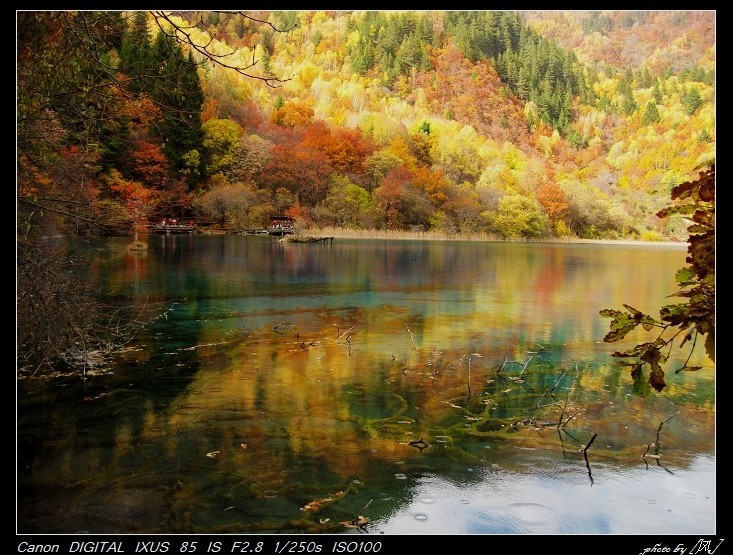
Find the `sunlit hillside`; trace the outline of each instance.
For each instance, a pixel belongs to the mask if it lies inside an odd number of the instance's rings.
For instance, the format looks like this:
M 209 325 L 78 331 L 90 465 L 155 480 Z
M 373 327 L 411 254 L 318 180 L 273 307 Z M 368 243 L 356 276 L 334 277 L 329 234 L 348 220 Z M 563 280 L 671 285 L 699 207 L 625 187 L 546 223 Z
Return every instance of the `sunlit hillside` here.
M 695 177 L 715 158 L 715 11 L 571 11 L 491 12 L 409 11 L 165 12 L 114 12 L 94 21 L 88 16 L 49 12 L 48 28 L 41 14 L 23 21 L 29 35 L 69 28 L 67 49 L 53 36 L 42 57 L 22 40 L 19 48 L 20 190 L 31 195 L 61 180 L 84 157 L 89 169 L 83 192 L 110 233 L 121 233 L 172 214 L 234 231 L 267 225 L 270 213 L 288 214 L 303 228 L 331 226 L 356 229 L 429 230 L 451 233 L 485 233 L 497 238 L 565 238 L 686 240 L 687 227 L 681 216 L 659 219 L 655 213 L 669 204 L 672 187 Z M 93 23 L 99 35 L 79 33 Z M 46 76 L 47 92 L 34 86 Z M 105 53 L 101 58 L 88 57 L 94 49 Z M 89 77 L 95 87 L 76 80 Z
M 629 24 L 620 12 L 604 16 L 581 12 L 536 12 L 525 14 L 532 28 L 576 54 L 591 91 L 586 100 L 572 99 L 573 120 L 563 130 L 538 120 L 536 102 L 521 100 L 497 74 L 494 59 L 468 60 L 453 37 L 443 35 L 441 45 L 422 43 L 427 66 L 412 66 L 388 85 L 376 66 L 361 74 L 353 70 L 353 45 L 359 43 L 358 23 L 365 13 L 292 12 L 268 16 L 281 29 L 297 19 L 294 30 L 281 33 L 262 25 L 231 45 L 218 45 L 219 51 L 235 48 L 239 60 L 263 59 L 263 45 L 269 41 L 271 51 L 261 64 L 268 74 L 288 80 L 275 87 L 215 68 L 203 73 L 208 103 L 217 105 L 211 116 L 237 119 L 247 133 L 262 136 L 256 125 L 271 120 L 276 109 L 312 109 L 312 120 L 322 120 L 333 126 L 360 129 L 387 156 L 397 138 L 407 142 L 409 154 L 478 200 L 477 216 L 498 210 L 501 197 L 524 197 L 549 216 L 552 234 L 602 235 L 684 239 L 685 228 L 681 221 L 660 221 L 653 214 L 666 203 L 672 186 L 695 175 L 697 167 L 713 158 L 715 149 L 714 49 L 714 13 L 652 13 Z M 224 35 L 221 22 L 203 27 L 201 40 Z M 429 14 L 431 28 L 440 29 L 443 12 Z M 384 21 L 406 17 L 402 14 L 387 14 Z M 602 35 L 592 25 L 609 28 Z M 424 161 L 414 154 L 422 148 Z M 427 122 L 430 133 L 420 133 Z M 612 45 L 629 44 L 620 50 Z

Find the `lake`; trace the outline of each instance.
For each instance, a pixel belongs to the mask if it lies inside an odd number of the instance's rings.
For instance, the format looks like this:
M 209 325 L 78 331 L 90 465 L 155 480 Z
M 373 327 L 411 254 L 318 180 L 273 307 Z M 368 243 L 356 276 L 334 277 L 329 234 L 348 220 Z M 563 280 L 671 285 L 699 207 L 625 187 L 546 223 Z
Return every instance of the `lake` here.
M 266 236 L 150 236 L 147 253 L 127 253 L 125 238 L 97 242 L 92 272 L 102 298 L 122 300 L 151 320 L 107 370 L 54 387 L 26 380 L 18 386 L 18 457 L 17 532 L 35 534 L 225 533 L 400 534 L 716 534 L 715 368 L 700 349 L 672 349 L 661 394 L 637 383 L 611 353 L 657 337 L 640 330 L 614 345 L 602 342 L 611 322 L 598 311 L 627 304 L 655 316 L 676 290 L 673 274 L 685 264 L 685 245 L 568 244 L 334 239 L 333 244 L 286 244 Z M 689 355 L 701 371 L 675 373 Z

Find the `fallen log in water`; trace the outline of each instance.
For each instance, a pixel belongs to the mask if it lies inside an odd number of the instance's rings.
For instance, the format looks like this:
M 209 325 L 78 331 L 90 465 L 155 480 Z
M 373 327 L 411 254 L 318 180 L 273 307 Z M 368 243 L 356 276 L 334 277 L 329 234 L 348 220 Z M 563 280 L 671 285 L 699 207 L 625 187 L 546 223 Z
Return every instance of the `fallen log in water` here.
M 295 234 L 297 235 L 287 235 L 282 237 L 278 242 L 308 243 L 323 243 L 328 242 L 332 244 L 334 237 L 326 237 L 304 236 Z

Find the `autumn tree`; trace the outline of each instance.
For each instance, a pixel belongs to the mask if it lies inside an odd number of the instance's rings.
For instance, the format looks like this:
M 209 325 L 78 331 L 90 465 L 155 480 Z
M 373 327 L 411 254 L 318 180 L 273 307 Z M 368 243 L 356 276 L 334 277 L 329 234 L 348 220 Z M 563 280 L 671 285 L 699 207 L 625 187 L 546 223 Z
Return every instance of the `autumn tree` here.
M 483 214 L 488 219 L 492 228 L 504 238 L 527 238 L 543 236 L 547 232 L 548 220 L 546 214 L 535 200 L 522 195 L 505 195 L 500 201 L 496 211 Z
M 194 208 L 199 218 L 232 229 L 256 228 L 264 226 L 273 210 L 270 193 L 263 189 L 258 189 L 254 185 L 227 181 L 225 177 L 220 175 L 213 179 L 209 190 L 195 199 L 193 203 Z
M 120 11 L 16 11 L 16 39 L 17 265 L 18 369 L 42 375 L 57 370 L 86 370 L 100 357 L 112 355 L 141 321 L 121 307 L 104 306 L 91 286 L 81 235 L 101 233 L 110 219 L 121 218 L 142 225 L 142 207 L 149 206 L 152 195 L 141 183 L 158 181 L 168 169 L 158 155 L 163 151 L 172 169 L 193 184 L 202 161 L 199 146 L 201 98 L 197 71 L 200 63 L 229 66 L 232 70 L 275 86 L 282 80 L 248 72 L 249 67 L 232 64 L 227 53 L 211 52 L 209 43 L 198 43 L 191 32 L 167 11 L 128 14 Z M 149 25 L 154 25 L 168 37 L 157 39 L 156 48 L 148 49 Z M 135 133 L 155 121 L 154 134 Z M 100 196 L 106 175 L 110 187 Z
M 573 186 L 562 187 L 567 200 L 567 224 L 570 230 L 579 237 L 594 238 L 617 238 L 621 234 L 635 229 L 635 223 L 629 215 L 611 201 L 607 195 L 591 187 L 580 184 L 573 184 Z
M 140 231 L 145 227 L 151 208 L 151 203 L 153 195 L 152 191 L 146 188 L 140 183 L 123 179 L 121 175 L 116 170 L 112 170 L 105 178 L 106 183 L 110 191 L 114 192 L 121 199 L 121 203 L 125 208 L 129 222 L 130 234 L 135 242 L 138 241 Z
M 442 227 L 445 229 L 450 224 L 450 230 L 465 233 L 473 233 L 482 230 L 484 222 L 481 216 L 482 207 L 475 189 L 470 183 L 466 182 L 459 185 L 453 185 L 446 190 L 447 200 L 442 203 L 441 211 L 446 215 L 447 221 L 442 226 L 438 226 L 434 222 L 431 227 Z
M 402 184 L 411 178 L 411 176 L 408 170 L 403 166 L 399 166 L 388 173 L 374 192 L 374 195 L 385 218 L 387 229 L 404 229 L 405 223 L 402 213 L 403 208 L 402 199 Z
M 133 174 L 137 176 L 142 183 L 149 188 L 156 188 L 163 187 L 168 180 L 169 166 L 167 159 L 158 145 L 150 143 L 144 140 L 140 140 L 136 142 L 136 148 L 131 155 L 134 163 L 133 170 Z
M 271 156 L 258 175 L 258 182 L 273 192 L 279 188 L 284 187 L 291 191 L 304 205 L 312 206 L 325 199 L 328 189 L 330 175 L 333 171 L 326 155 L 320 152 L 309 149 L 298 143 L 288 143 L 274 146 L 271 151 Z
M 233 156 L 230 166 L 230 173 L 233 179 L 244 181 L 252 181 L 255 176 L 259 174 L 270 156 L 270 152 L 274 144 L 270 141 L 255 134 L 242 136 L 236 151 Z
M 553 180 L 548 179 L 540 183 L 536 192 L 536 198 L 543 207 L 547 214 L 551 225 L 556 226 L 562 221 L 561 229 L 565 229 L 567 225 L 564 221 L 567 217 L 569 206 L 565 193 L 559 185 Z
M 284 215 L 292 219 L 296 228 L 301 228 L 309 226 L 312 222 L 308 209 L 296 201 L 291 207 L 284 211 Z
M 173 216 L 181 218 L 192 216 L 192 211 L 193 201 L 196 197 L 196 193 L 190 190 L 186 181 L 182 179 L 168 181 L 165 187 L 155 189 L 154 203 L 151 208 L 151 219 L 160 219 Z
M 309 126 L 304 133 L 302 141 L 302 146 L 322 153 L 327 157 L 331 166 L 336 173 L 347 175 L 363 174 L 364 170 L 364 160 L 373 153 L 375 147 L 370 141 L 366 140 L 358 129 L 337 128 L 333 129 L 320 120 Z
M 271 115 L 271 120 L 277 125 L 288 127 L 303 127 L 313 122 L 314 110 L 308 103 L 292 101 L 292 102 L 283 103 L 279 106 L 276 106 Z
M 381 216 L 374 197 L 365 189 L 351 182 L 348 178 L 341 176 L 334 176 L 326 198 L 318 207 L 316 211 L 316 217 L 321 224 L 368 229 L 376 227 Z
M 431 218 L 436 210 L 426 191 L 420 187 L 416 181 L 415 176 L 406 166 L 401 165 L 389 172 L 374 192 L 375 199 L 385 215 L 386 222 L 388 229 L 406 229 L 413 228 L 426 229 L 430 227 Z
M 288 189 L 284 187 L 280 187 L 274 191 L 274 214 L 284 214 L 292 207 L 298 204 L 296 195 Z
M 635 390 L 643 394 L 650 387 L 660 392 L 666 387 L 664 367 L 676 342 L 679 349 L 689 343 L 689 354 L 682 366 L 675 369 L 675 373 L 700 370 L 701 367 L 688 364 L 699 340 L 703 340 L 705 352 L 711 361 L 715 362 L 715 312 L 716 308 L 715 277 L 715 163 L 701 171 L 697 180 L 687 181 L 672 188 L 671 199 L 677 203 L 658 211 L 657 217 L 664 218 L 674 215 L 683 215 L 690 219 L 686 266 L 678 270 L 675 277 L 679 290 L 673 295 L 688 300 L 684 302 L 665 305 L 660 309 L 658 318 L 645 314 L 633 307 L 624 304 L 625 310 L 607 309 L 600 311 L 601 316 L 611 318 L 610 329 L 603 340 L 610 343 L 620 341 L 640 325 L 646 332 L 656 332 L 656 336 L 650 341 L 641 343 L 627 350 L 614 352 L 611 356 L 621 359 L 621 364 L 630 368 Z
M 363 161 L 363 167 L 369 178 L 367 182 L 367 189 L 371 191 L 375 189 L 391 170 L 400 165 L 403 161 L 398 156 L 386 149 L 381 149 L 374 152 Z
M 204 135 L 202 145 L 204 149 L 206 169 L 208 174 L 212 175 L 216 173 L 231 173 L 241 144 L 240 142 L 243 131 L 237 123 L 229 119 L 211 119 L 203 124 L 202 129 Z

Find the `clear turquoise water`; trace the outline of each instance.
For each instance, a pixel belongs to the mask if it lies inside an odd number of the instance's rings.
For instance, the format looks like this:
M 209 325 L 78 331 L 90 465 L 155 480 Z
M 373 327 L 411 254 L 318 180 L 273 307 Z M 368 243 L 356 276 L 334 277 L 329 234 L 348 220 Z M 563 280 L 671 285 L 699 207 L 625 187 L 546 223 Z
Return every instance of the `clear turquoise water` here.
M 284 244 L 262 236 L 151 236 L 147 254 L 127 254 L 122 238 L 99 243 L 94 272 L 102 296 L 121 299 L 156 319 L 132 342 L 106 374 L 93 377 L 83 389 L 78 379 L 54 388 L 28 382 L 18 388 L 18 533 L 164 533 L 257 532 L 360 533 L 346 524 L 360 515 L 370 519 L 369 530 L 387 534 L 533 534 L 716 533 L 715 368 L 698 349 L 691 358 L 705 368 L 697 373 L 666 373 L 668 387 L 661 393 L 640 393 L 610 353 L 649 337 L 635 333 L 623 344 L 603 344 L 609 322 L 598 311 L 627 304 L 654 314 L 675 290 L 674 272 L 685 263 L 685 247 L 624 245 L 335 240 L 332 244 Z M 688 351 L 673 354 L 672 369 L 680 366 Z M 595 440 L 584 456 L 583 448 L 596 433 Z M 660 458 L 641 458 L 647 449 Z

